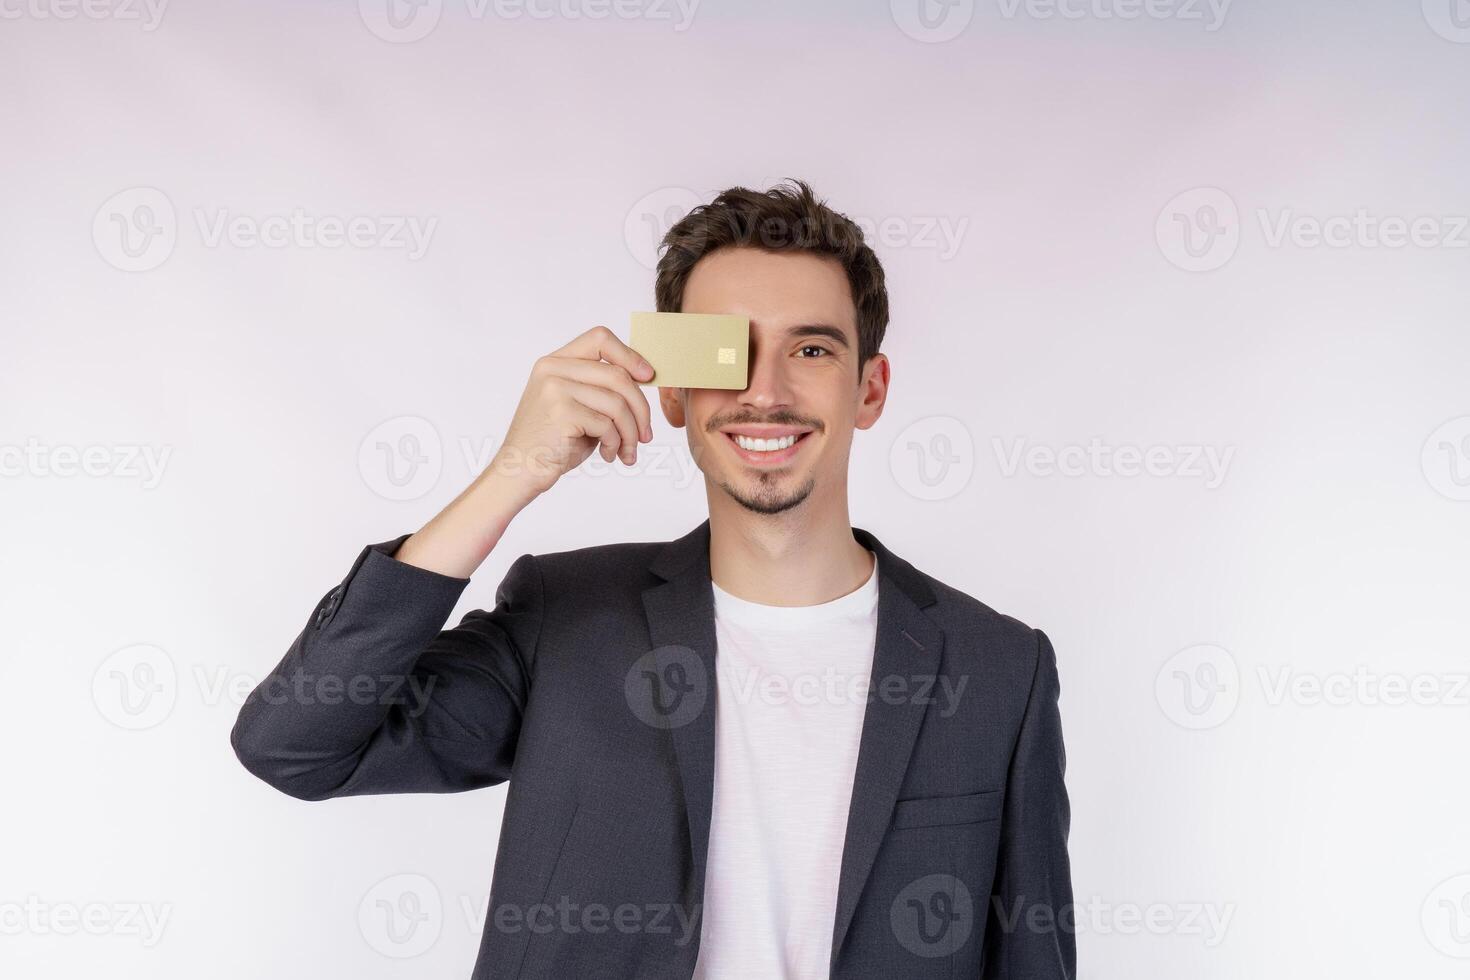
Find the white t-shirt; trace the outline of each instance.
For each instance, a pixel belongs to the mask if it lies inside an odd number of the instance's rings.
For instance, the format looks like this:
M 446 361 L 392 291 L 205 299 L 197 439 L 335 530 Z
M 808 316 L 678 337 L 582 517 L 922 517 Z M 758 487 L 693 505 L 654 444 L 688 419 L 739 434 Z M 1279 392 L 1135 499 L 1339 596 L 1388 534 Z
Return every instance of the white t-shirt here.
M 857 590 L 822 604 L 799 607 L 770 606 L 740 599 L 714 585 L 717 654 L 715 779 L 700 950 L 693 980 L 826 980 L 829 964 L 842 854 L 876 638 L 878 583 L 875 554 L 871 577 Z

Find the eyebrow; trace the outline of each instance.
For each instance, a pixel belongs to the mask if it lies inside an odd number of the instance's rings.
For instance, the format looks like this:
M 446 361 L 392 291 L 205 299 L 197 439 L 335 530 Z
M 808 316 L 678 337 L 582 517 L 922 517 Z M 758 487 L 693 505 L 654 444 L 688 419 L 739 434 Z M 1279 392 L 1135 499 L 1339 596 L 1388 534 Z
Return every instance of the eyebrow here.
M 808 336 L 825 337 L 840 345 L 845 349 L 850 349 L 850 345 L 846 335 L 840 328 L 825 324 L 802 324 L 788 329 L 787 335 L 794 338 Z

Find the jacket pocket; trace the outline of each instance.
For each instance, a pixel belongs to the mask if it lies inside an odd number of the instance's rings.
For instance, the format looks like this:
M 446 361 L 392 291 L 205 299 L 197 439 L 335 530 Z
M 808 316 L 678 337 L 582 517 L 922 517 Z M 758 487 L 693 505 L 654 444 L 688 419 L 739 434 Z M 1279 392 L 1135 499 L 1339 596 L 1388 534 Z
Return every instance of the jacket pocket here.
M 913 798 L 896 801 L 892 825 L 893 829 L 971 824 L 996 820 L 1000 817 L 1004 794 L 1000 789 L 955 796 Z

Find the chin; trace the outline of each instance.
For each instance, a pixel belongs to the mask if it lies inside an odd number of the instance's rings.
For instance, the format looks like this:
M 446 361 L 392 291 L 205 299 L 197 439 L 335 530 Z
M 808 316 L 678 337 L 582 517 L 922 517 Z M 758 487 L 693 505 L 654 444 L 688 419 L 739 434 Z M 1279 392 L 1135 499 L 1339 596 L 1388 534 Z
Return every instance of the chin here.
M 794 477 L 789 480 L 743 480 L 734 482 L 722 481 L 718 484 L 725 493 L 747 511 L 765 515 L 776 515 L 793 509 L 804 503 L 812 494 L 815 488 L 815 479 Z

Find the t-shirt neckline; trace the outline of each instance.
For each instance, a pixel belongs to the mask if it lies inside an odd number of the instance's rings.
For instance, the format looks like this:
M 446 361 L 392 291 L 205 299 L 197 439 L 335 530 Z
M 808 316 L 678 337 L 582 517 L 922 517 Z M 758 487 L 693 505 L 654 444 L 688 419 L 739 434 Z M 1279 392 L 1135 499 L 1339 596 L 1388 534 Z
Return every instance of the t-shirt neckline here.
M 855 590 L 837 598 L 813 605 L 799 606 L 781 606 L 759 603 L 738 597 L 724 590 L 711 580 L 715 603 L 715 610 L 718 617 L 748 625 L 774 627 L 804 627 L 844 617 L 857 617 L 870 613 L 877 600 L 879 574 L 877 553 L 869 550 L 873 557 L 873 567 L 867 580 Z

